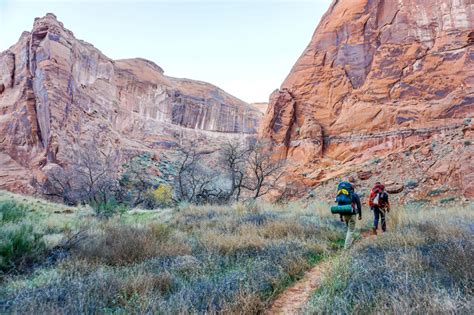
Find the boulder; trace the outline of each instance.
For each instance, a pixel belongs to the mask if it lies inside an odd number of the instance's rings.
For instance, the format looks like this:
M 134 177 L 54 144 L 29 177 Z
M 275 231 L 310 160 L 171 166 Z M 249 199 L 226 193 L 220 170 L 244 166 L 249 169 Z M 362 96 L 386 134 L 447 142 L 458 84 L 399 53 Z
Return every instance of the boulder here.
M 357 175 L 360 180 L 367 180 L 371 178 L 372 176 L 372 171 L 368 170 L 364 171 L 361 171 L 357 172 Z
M 404 189 L 404 185 L 402 184 L 393 184 L 389 186 L 386 186 L 386 191 L 390 194 L 396 194 L 402 192 Z

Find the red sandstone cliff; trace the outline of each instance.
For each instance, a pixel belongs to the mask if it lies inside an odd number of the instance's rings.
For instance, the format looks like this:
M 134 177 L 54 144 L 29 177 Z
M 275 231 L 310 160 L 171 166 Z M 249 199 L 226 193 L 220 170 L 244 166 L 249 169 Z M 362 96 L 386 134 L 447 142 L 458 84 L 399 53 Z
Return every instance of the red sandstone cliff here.
M 89 43 L 76 39 L 52 13 L 36 20 L 32 32 L 24 32 L 18 42 L 0 56 L 0 188 L 18 191 L 31 191 L 30 181 L 41 177 L 41 169 L 50 163 L 66 163 L 72 146 L 80 146 L 84 143 L 94 141 L 101 150 L 116 150 L 123 154 L 128 151 L 152 151 L 170 147 L 182 138 L 198 139 L 205 145 L 235 134 L 248 134 L 255 133 L 262 114 L 251 106 L 208 83 L 165 76 L 162 69 L 151 61 L 141 59 L 111 60 Z
M 445 184 L 472 197 L 474 175 L 473 146 L 467 145 L 472 137 L 472 124 L 470 120 L 474 113 L 474 3 L 469 0 L 335 0 L 320 22 L 311 41 L 279 89 L 271 95 L 269 107 L 261 128 L 261 137 L 272 139 L 274 151 L 292 161 L 294 174 L 299 174 L 304 186 L 315 186 L 328 179 L 341 176 L 362 167 L 363 163 L 375 157 L 385 157 L 404 151 L 411 152 L 413 146 L 428 148 L 435 140 L 455 155 L 428 156 L 426 164 L 417 171 L 432 186 Z M 387 176 L 403 181 L 403 174 L 389 169 Z M 436 171 L 444 164 L 447 171 Z

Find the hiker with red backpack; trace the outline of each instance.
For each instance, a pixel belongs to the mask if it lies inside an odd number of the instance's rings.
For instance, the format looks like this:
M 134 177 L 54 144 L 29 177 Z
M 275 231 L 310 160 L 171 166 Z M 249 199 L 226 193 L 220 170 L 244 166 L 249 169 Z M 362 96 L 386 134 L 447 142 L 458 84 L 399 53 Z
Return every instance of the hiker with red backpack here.
M 336 200 L 337 206 L 331 207 L 331 212 L 339 214 L 341 221 L 346 222 L 347 232 L 345 242 L 344 249 L 348 249 L 352 244 L 353 238 L 353 234 L 355 230 L 356 221 L 355 220 L 355 215 L 358 215 L 358 220 L 362 220 L 362 209 L 359 195 L 355 191 L 353 184 L 348 182 L 341 182 L 338 186 L 338 192 L 337 190 Z
M 390 210 L 390 205 L 387 192 L 385 190 L 385 186 L 379 182 L 377 182 L 372 189 L 369 198 L 369 205 L 371 209 L 374 213 L 374 221 L 373 234 L 377 235 L 378 226 L 379 222 L 379 217 L 381 220 L 381 224 L 382 232 L 386 232 L 386 215 Z

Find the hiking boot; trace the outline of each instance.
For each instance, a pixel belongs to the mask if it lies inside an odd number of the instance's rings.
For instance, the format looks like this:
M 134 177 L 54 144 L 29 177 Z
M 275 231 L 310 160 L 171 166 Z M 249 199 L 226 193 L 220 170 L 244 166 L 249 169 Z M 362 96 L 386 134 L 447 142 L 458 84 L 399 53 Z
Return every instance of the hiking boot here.
M 374 228 L 372 230 L 372 235 L 377 235 L 377 230 L 378 229 Z

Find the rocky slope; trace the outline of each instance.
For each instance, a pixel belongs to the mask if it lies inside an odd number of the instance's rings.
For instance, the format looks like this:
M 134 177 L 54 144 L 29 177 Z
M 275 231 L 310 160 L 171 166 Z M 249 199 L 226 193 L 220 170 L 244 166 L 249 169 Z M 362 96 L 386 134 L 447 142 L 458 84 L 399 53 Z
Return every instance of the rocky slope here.
M 16 44 L 0 55 L 0 188 L 26 192 L 32 190 L 31 180 L 41 179 L 43 168 L 52 163 L 57 164 L 67 163 L 72 147 L 81 147 L 86 143 L 92 142 L 102 151 L 117 151 L 119 157 L 130 151 L 154 151 L 171 147 L 184 138 L 198 140 L 205 146 L 229 137 L 255 133 L 262 115 L 257 109 L 208 83 L 165 76 L 162 69 L 151 61 L 141 59 L 113 60 L 107 57 L 91 44 L 75 38 L 52 13 L 36 19 L 31 32 L 24 32 Z
M 408 152 L 413 145 L 422 144 L 428 148 L 428 142 L 436 141 L 442 147 L 455 140 L 460 146 L 456 156 L 448 155 L 441 157 L 427 155 L 430 167 L 420 170 L 432 186 L 447 184 L 459 193 L 473 198 L 473 148 L 468 144 L 472 139 L 472 118 L 474 111 L 474 4 L 468 0 L 335 0 L 319 24 L 309 44 L 278 91 L 271 95 L 269 107 L 261 128 L 261 135 L 271 140 L 276 154 L 287 158 L 292 162 L 294 175 L 300 175 L 293 185 L 303 184 L 301 188 L 318 186 L 329 179 L 345 176 L 373 158 L 383 158 L 398 152 Z M 388 169 L 389 176 L 400 183 L 406 174 Z M 449 168 L 449 172 L 439 172 L 439 176 L 429 176 L 431 168 Z M 402 164 L 400 169 L 409 172 L 408 166 Z

